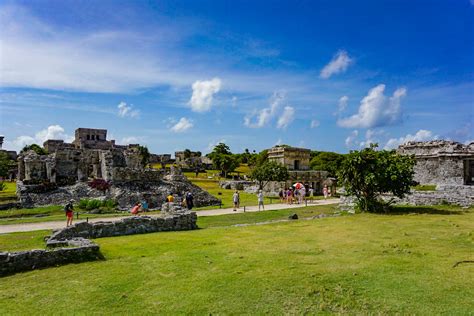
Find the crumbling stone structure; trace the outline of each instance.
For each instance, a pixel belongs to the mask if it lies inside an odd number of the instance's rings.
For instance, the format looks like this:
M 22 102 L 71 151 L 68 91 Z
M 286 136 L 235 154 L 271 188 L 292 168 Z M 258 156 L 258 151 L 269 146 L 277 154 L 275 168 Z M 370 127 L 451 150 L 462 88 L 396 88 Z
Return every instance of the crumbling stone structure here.
M 201 152 L 189 151 L 176 151 L 175 154 L 175 164 L 179 167 L 185 169 L 191 170 L 200 169 L 206 169 L 212 165 L 212 160 L 207 157 L 202 156 Z
M 414 180 L 423 185 L 435 185 L 436 189 L 432 191 L 418 191 L 414 190 L 404 199 L 399 202 L 416 205 L 432 205 L 444 203 L 454 204 L 466 206 L 474 205 L 474 142 L 467 145 L 457 142 L 441 140 L 435 140 L 424 142 L 409 142 L 398 147 L 397 152 L 404 155 L 414 155 L 416 162 L 414 169 L 415 173 Z
M 148 200 L 150 208 L 159 208 L 168 194 L 175 193 L 192 192 L 195 196 L 197 206 L 218 205 L 220 201 L 198 187 L 193 185 L 177 170 L 172 170 L 170 175 L 164 170 L 145 169 L 138 144 L 122 146 L 106 139 L 107 131 L 102 129 L 94 129 L 78 128 L 75 133 L 75 140 L 71 143 L 66 143 L 61 140 L 47 140 L 43 145 L 48 152 L 48 155 L 39 155 L 33 151 L 29 151 L 20 155 L 18 159 L 18 175 L 17 192 L 21 203 L 25 206 L 56 204 L 61 204 L 68 199 L 94 198 L 111 199 L 117 200 L 120 208 L 125 209 L 139 201 Z M 86 182 L 93 179 L 101 179 L 111 185 L 107 190 L 100 191 L 89 188 Z
M 474 185 L 474 143 L 466 145 L 457 142 L 440 140 L 435 140 L 426 142 L 409 142 L 403 145 L 399 146 L 397 152 L 404 155 L 414 155 L 416 160 L 415 170 L 415 180 L 421 184 L 446 185 Z
M 162 216 L 140 216 L 127 218 L 113 222 L 99 222 L 93 223 L 83 222 L 61 229 L 54 231 L 52 235 L 46 240 L 46 250 L 42 249 L 17 252 L 0 252 L 0 277 L 20 272 L 61 265 L 89 261 L 99 260 L 103 259 L 99 246 L 88 238 L 97 238 L 149 233 L 165 231 L 180 231 L 197 229 L 197 217 L 196 213 L 183 210 L 179 207 L 171 207 L 167 213 Z
M 267 191 L 274 192 L 278 192 L 281 188 L 290 186 L 296 182 L 300 182 L 314 189 L 315 194 L 321 194 L 324 185 L 330 172 L 324 171 L 310 170 L 310 149 L 300 148 L 285 146 L 278 146 L 268 149 L 268 160 L 285 166 L 288 170 L 290 176 L 288 181 L 284 183 L 269 183 L 265 189 Z M 335 193 L 335 181 L 334 184 L 334 189 L 330 191 Z

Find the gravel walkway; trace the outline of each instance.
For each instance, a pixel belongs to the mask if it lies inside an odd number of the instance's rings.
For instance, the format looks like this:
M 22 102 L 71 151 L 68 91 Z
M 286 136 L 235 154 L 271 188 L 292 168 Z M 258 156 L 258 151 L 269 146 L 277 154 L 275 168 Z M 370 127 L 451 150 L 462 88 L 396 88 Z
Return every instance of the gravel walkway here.
M 65 225 L 65 220 L 63 221 L 56 221 L 33 223 L 16 224 L 6 225 L 0 225 L 0 234 L 16 232 L 22 232 L 40 230 L 46 230 L 63 228 Z M 232 208 L 196 211 L 198 216 L 213 216 L 229 214 L 242 213 L 244 212 L 244 208 L 242 207 L 238 211 L 234 212 Z M 265 204 L 265 210 L 277 210 L 304 207 L 304 205 L 295 204 L 291 205 L 283 204 Z M 317 200 L 307 205 L 308 206 L 338 204 L 340 199 L 329 199 L 327 200 Z M 89 219 L 89 222 L 110 221 L 117 221 L 129 216 L 124 216 L 122 217 L 97 218 Z M 258 206 L 248 206 L 245 207 L 245 212 L 256 212 L 258 211 Z M 82 219 L 78 221 L 74 221 L 74 223 L 86 221 Z

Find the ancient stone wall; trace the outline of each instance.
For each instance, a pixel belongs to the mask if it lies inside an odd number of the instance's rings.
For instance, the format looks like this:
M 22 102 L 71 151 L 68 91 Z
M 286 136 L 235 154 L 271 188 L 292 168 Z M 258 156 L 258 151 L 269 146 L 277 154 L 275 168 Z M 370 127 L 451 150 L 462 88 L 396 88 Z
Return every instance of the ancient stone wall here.
M 165 216 L 138 216 L 125 218 L 119 221 L 111 222 L 98 222 L 92 223 L 82 222 L 74 225 L 54 232 L 47 242 L 54 241 L 70 240 L 77 237 L 86 238 L 97 238 L 141 234 L 166 231 L 177 231 L 197 229 L 197 216 L 195 212 L 184 211 Z
M 309 164 L 310 156 L 310 150 L 302 148 L 276 146 L 268 150 L 268 160 L 273 161 L 279 164 L 283 165 L 289 170 L 309 170 L 310 168 Z
M 416 164 L 414 168 L 415 174 L 414 180 L 422 184 L 458 185 L 462 185 L 471 182 L 473 175 L 469 165 L 474 158 L 474 143 L 466 145 L 456 142 L 439 140 L 424 142 L 409 142 L 398 147 L 397 152 L 403 155 L 414 155 L 416 160 Z
M 77 263 L 102 259 L 103 257 L 100 252 L 99 246 L 89 240 L 80 238 L 76 238 L 59 243 L 51 243 L 56 247 L 61 247 L 50 250 L 34 250 L 15 252 L 0 252 L 0 276 L 4 276 L 20 272 L 73 263 Z

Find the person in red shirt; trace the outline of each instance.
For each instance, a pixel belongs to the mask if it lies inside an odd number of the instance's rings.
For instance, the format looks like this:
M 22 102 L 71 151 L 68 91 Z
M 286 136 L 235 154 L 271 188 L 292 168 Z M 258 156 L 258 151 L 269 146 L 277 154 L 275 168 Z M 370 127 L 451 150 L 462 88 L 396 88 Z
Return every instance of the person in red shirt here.
M 141 203 L 138 203 L 138 201 L 132 209 L 131 212 L 132 215 L 139 215 L 139 213 L 141 210 Z

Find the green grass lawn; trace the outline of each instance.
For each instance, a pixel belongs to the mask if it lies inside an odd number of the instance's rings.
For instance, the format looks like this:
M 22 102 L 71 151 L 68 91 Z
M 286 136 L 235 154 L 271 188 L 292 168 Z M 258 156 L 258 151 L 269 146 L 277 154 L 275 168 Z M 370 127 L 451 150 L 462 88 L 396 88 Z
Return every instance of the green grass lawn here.
M 304 221 L 296 221 L 240 227 L 228 226 L 210 228 L 193 231 L 161 233 L 97 239 L 106 260 L 65 266 L 17 274 L 0 279 L 0 305 L 3 314 L 191 314 L 298 314 L 335 313 L 358 314 L 435 314 L 468 315 L 474 310 L 473 296 L 474 264 L 462 264 L 453 269 L 454 263 L 461 260 L 474 260 L 474 211 L 440 207 L 406 208 L 398 210 L 403 215 L 383 215 L 361 214 Z
M 5 203 L 16 202 L 17 197 L 16 194 L 16 182 L 10 182 L 6 181 L 2 183 L 6 184 L 5 185 L 5 189 L 2 191 L 0 191 L 0 204 Z

